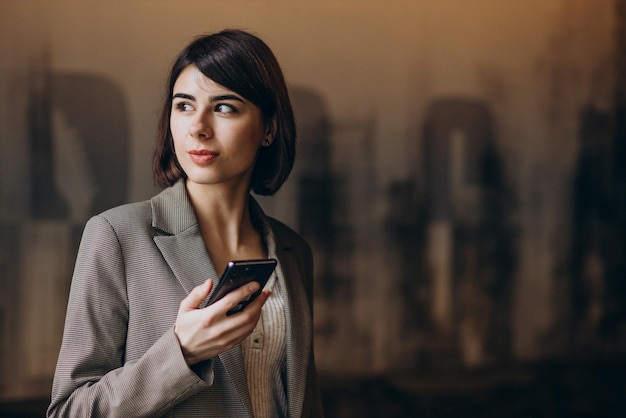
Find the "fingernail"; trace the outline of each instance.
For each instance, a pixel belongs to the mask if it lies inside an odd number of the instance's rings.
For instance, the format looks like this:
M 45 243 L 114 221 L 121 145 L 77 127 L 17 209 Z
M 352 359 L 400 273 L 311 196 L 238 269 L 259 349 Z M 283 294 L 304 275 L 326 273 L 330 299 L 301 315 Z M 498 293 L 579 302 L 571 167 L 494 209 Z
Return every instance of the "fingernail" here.
M 257 290 L 258 290 L 259 286 L 260 285 L 256 282 L 253 282 L 248 286 L 249 290 L 253 292 Z

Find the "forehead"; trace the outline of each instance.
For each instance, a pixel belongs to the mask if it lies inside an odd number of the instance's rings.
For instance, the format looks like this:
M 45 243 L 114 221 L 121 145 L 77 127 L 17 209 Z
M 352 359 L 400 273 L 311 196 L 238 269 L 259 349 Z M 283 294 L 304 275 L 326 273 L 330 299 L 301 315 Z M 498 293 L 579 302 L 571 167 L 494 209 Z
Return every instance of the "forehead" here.
M 194 65 L 189 65 L 182 71 L 176 80 L 173 87 L 174 93 L 188 91 L 193 91 L 197 93 L 205 92 L 208 94 L 214 94 L 218 92 L 223 93 L 225 92 L 234 93 L 229 89 L 215 82 L 206 76 Z

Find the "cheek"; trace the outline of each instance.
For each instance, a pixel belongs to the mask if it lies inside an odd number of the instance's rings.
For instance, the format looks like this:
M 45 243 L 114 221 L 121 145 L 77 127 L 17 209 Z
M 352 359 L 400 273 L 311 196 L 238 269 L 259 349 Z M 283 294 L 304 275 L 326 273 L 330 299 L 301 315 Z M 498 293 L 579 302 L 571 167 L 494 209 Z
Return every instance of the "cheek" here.
M 169 123 L 171 132 L 173 137 L 175 137 L 176 136 L 179 129 L 178 122 L 177 124 L 177 119 L 171 117 Z
M 265 137 L 265 131 L 262 125 L 253 125 L 247 127 L 246 135 L 251 143 L 253 143 L 257 146 L 261 146 L 262 142 Z
M 173 139 L 174 147 L 177 150 L 180 145 L 181 141 L 184 136 L 182 133 L 182 128 L 181 124 L 176 122 L 176 120 L 170 120 L 170 132 Z

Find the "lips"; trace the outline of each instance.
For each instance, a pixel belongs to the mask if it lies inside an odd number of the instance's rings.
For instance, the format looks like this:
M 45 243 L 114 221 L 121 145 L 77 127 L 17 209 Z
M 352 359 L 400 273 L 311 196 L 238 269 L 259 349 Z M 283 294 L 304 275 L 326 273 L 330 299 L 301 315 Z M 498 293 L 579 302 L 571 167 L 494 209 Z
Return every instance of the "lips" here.
M 219 154 L 219 153 L 207 150 L 192 150 L 188 152 L 189 156 L 192 161 L 197 164 L 206 164 L 210 162 L 216 158 Z

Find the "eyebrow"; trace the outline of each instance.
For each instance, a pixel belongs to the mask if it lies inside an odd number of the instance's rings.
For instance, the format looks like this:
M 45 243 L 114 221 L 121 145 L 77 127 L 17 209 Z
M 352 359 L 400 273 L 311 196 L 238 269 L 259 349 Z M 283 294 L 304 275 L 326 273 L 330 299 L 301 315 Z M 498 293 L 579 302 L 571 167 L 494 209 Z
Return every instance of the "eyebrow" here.
M 172 96 L 172 100 L 175 98 L 180 98 L 194 101 L 196 100 L 194 96 L 183 93 L 177 93 Z
M 220 101 L 229 100 L 233 100 L 238 101 L 244 103 L 244 101 L 239 97 L 235 95 L 229 94 L 222 95 L 217 95 L 209 97 L 209 102 L 212 103 Z M 186 100 L 196 101 L 196 98 L 194 96 L 184 93 L 177 93 L 173 95 L 172 99 L 177 98 L 188 99 Z

